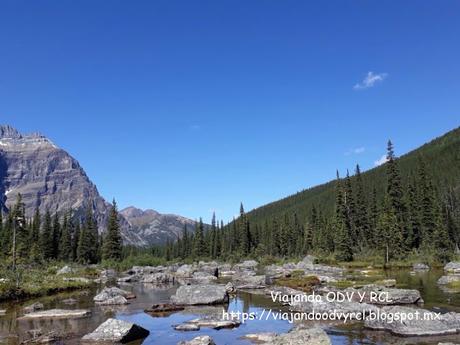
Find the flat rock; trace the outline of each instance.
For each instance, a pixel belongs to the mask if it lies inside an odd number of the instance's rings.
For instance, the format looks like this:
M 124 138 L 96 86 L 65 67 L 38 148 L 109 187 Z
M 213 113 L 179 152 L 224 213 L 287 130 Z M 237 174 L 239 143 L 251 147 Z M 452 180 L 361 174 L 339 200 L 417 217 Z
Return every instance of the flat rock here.
M 186 322 L 186 324 L 193 324 L 199 326 L 199 327 L 212 328 L 217 330 L 222 329 L 228 329 L 237 327 L 241 324 L 240 321 L 236 320 L 224 320 L 210 316 L 211 317 L 207 317 L 191 320 Z
M 26 314 L 19 319 L 43 319 L 64 318 L 82 318 L 87 317 L 91 315 L 91 311 L 86 309 L 76 309 L 72 310 L 58 309 L 50 309 L 52 310 L 38 311 Z
M 394 334 L 404 336 L 434 336 L 454 334 L 458 333 L 460 330 L 460 314 L 452 312 L 440 315 L 425 309 L 414 308 L 399 306 L 387 306 L 381 308 L 380 313 L 385 313 L 387 316 L 392 315 L 402 315 L 407 318 L 404 322 L 397 321 L 389 322 L 382 317 L 373 319 L 368 316 L 365 321 L 365 326 L 375 330 L 387 330 Z M 408 319 L 408 315 L 412 315 L 412 320 Z M 418 312 L 420 316 L 416 317 L 416 312 Z
M 194 272 L 192 276 L 193 281 L 200 283 L 209 283 L 213 282 L 217 280 L 217 277 L 214 275 L 207 272 L 201 271 L 196 271 L 198 272 Z
M 196 324 L 188 323 L 182 323 L 184 324 L 175 325 L 172 327 L 176 330 L 181 331 L 196 331 L 200 330 L 200 326 Z
M 95 302 L 99 305 L 105 306 L 112 305 L 124 305 L 129 304 L 128 300 L 124 297 L 120 295 L 116 295 L 116 296 L 111 297 L 98 302 Z
M 325 331 L 318 327 L 312 328 L 295 328 L 287 333 L 281 334 L 275 337 L 270 341 L 265 344 L 267 345 L 326 345 L 331 345 L 331 341 Z
M 142 327 L 132 323 L 111 318 L 102 323 L 95 331 L 84 336 L 82 339 L 85 342 L 99 342 L 122 343 L 126 343 L 137 340 L 146 338 L 150 332 Z
M 72 298 L 70 298 L 63 300 L 62 303 L 69 305 L 73 305 L 77 303 L 77 300 Z
M 184 307 L 173 304 L 155 304 L 150 308 L 145 310 L 145 312 L 153 316 L 168 316 L 176 312 L 180 311 L 184 309 Z
M 171 298 L 172 303 L 179 305 L 199 305 L 220 304 L 227 303 L 229 298 L 226 289 L 225 285 L 206 285 L 188 285 L 180 286 L 177 290 L 175 294 Z
M 205 336 L 199 336 L 189 341 L 181 341 L 176 344 L 178 345 L 216 345 L 212 338 L 209 336 L 203 335 Z
M 253 333 L 247 334 L 241 337 L 243 339 L 250 340 L 248 341 L 259 343 L 266 343 L 272 341 L 277 335 L 276 333 L 270 332 L 262 332 L 260 333 Z
M 456 275 L 445 275 L 439 278 L 437 282 L 437 284 L 442 285 L 446 285 L 452 283 L 460 282 L 460 275 L 454 274 Z

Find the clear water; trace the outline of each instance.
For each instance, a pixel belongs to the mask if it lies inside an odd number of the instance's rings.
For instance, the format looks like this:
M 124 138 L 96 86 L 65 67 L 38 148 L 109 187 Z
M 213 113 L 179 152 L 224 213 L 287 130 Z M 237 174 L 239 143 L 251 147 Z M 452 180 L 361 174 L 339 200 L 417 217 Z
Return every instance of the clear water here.
M 19 303 L 8 303 L 1 305 L 0 309 L 7 309 L 7 314 L 0 317 L 0 343 L 16 345 L 28 337 L 26 331 L 41 328 L 45 333 L 51 329 L 66 334 L 66 339 L 60 344 L 78 344 L 82 336 L 92 331 L 107 318 L 112 317 L 133 322 L 149 330 L 151 335 L 143 341 L 144 345 L 174 345 L 181 340 L 188 340 L 200 335 L 210 335 L 218 345 L 231 344 L 251 344 L 241 338 L 244 334 L 262 332 L 273 332 L 280 333 L 287 332 L 294 325 L 284 320 L 265 319 L 248 321 L 234 329 L 215 330 L 203 327 L 200 331 L 184 332 L 174 330 L 173 325 L 209 314 L 222 314 L 222 307 L 195 307 L 164 317 L 153 317 L 143 312 L 153 304 L 168 302 L 169 298 L 175 291 L 176 287 L 158 288 L 149 284 L 121 285 L 121 288 L 135 292 L 137 297 L 127 306 L 102 307 L 94 305 L 92 298 L 97 291 L 97 288 L 87 291 L 62 294 Z M 385 332 L 378 332 L 365 329 L 361 323 L 343 324 L 322 324 L 334 344 L 437 344 L 441 342 L 460 342 L 460 335 L 434 338 L 400 338 Z M 460 294 L 447 293 L 439 289 L 436 283 L 442 271 L 431 271 L 412 275 L 406 270 L 386 271 L 386 277 L 398 279 L 398 286 L 417 289 L 422 293 L 426 308 L 445 311 L 450 310 L 460 312 Z M 39 300 L 45 305 L 45 309 L 58 308 L 70 309 L 85 308 L 92 310 L 92 317 L 72 320 L 22 320 L 17 317 L 22 315 L 22 307 Z M 262 295 L 243 293 L 231 299 L 225 310 L 261 313 L 265 310 L 286 311 L 283 307 L 273 303 L 270 298 Z M 79 303 L 71 306 L 63 304 L 63 300 L 70 297 L 75 298 Z

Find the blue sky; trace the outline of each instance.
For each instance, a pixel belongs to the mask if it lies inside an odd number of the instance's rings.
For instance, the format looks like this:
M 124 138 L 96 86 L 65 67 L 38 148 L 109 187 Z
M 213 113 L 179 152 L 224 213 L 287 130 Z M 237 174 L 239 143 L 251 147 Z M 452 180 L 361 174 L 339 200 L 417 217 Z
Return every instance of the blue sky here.
M 371 168 L 384 153 L 387 139 L 393 139 L 398 154 L 404 153 L 460 125 L 460 43 L 459 1 L 453 1 L 253 1 L 40 1 L 0 0 L 0 123 L 9 123 L 24 132 L 40 131 L 78 159 L 103 196 L 109 200 L 115 197 L 121 207 L 132 205 L 208 220 L 215 209 L 218 217 L 228 221 L 238 211 L 241 200 L 248 210 L 333 178 L 337 169 L 343 172 L 358 163 L 365 169 Z

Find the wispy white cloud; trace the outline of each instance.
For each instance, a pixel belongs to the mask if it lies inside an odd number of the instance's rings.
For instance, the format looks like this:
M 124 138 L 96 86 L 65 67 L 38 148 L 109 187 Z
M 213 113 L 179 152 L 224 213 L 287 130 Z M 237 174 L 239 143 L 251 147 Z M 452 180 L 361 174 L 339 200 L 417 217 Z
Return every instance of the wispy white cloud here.
M 358 148 L 351 149 L 345 152 L 345 155 L 348 156 L 354 154 L 360 154 L 365 152 L 365 147 L 356 147 Z
M 379 159 L 374 162 L 374 166 L 379 166 L 387 162 L 387 155 L 385 154 L 383 155 L 382 155 Z
M 354 85 L 354 89 L 357 90 L 367 89 L 372 87 L 376 84 L 382 82 L 387 78 L 388 74 L 386 73 L 375 73 L 371 71 L 369 72 L 368 72 L 364 79 L 360 82 Z

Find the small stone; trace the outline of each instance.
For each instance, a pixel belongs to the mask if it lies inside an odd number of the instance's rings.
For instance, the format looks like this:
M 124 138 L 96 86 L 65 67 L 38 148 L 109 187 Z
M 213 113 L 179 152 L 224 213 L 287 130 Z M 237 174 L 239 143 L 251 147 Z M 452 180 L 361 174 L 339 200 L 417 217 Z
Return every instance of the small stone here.
M 95 330 L 91 333 L 86 335 L 82 338 L 82 341 L 87 342 L 101 342 L 122 343 L 126 343 L 145 338 L 149 335 L 150 332 L 142 327 L 132 323 L 116 319 L 110 318 L 103 323 Z
M 200 330 L 200 326 L 199 326 L 195 324 L 188 323 L 184 323 L 184 324 L 175 325 L 172 327 L 176 330 L 181 331 L 196 331 Z
M 179 345 L 215 345 L 215 343 L 211 337 L 207 336 L 199 336 L 189 341 L 182 341 L 176 344 Z

